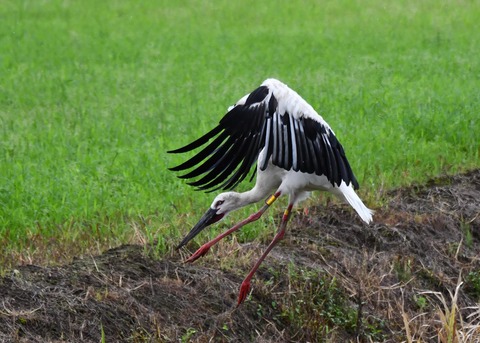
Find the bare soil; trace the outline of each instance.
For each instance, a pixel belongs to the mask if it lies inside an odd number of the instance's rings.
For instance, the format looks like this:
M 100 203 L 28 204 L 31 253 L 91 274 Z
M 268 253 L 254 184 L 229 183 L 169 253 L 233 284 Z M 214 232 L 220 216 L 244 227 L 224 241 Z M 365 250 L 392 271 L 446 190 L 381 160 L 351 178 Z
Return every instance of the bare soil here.
M 391 191 L 386 202 L 376 212 L 374 225 L 363 225 L 352 210 L 345 206 L 336 204 L 310 208 L 307 215 L 300 209 L 292 219 L 286 238 L 275 248 L 257 273 L 251 295 L 241 307 L 235 307 L 238 289 L 252 262 L 269 242 L 238 244 L 234 239 L 220 244 L 204 258 L 193 264 L 182 263 L 187 251 L 154 258 L 150 246 L 123 246 L 110 250 L 99 256 L 84 256 L 67 265 L 58 267 L 19 266 L 0 280 L 0 342 L 111 342 L 210 342 L 268 342 L 365 341 L 402 342 L 408 337 L 436 343 L 443 331 L 439 311 L 443 309 L 441 298 L 450 306 L 456 286 L 461 282 L 457 302 L 463 322 L 458 321 L 457 329 L 469 330 L 471 341 L 480 340 L 480 331 L 475 328 L 474 315 L 480 301 L 480 169 L 465 174 L 438 178 L 427 183 Z

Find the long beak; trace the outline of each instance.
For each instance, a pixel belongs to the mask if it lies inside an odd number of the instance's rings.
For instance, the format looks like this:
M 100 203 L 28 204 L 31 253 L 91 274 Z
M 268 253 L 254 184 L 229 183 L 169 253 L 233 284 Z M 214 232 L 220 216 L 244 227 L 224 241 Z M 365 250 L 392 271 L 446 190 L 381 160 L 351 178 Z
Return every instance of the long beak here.
M 224 214 L 217 214 L 217 209 L 210 208 L 202 217 L 199 221 L 191 230 L 187 235 L 175 249 L 179 249 L 185 245 L 191 240 L 199 233 L 208 226 L 218 221 L 223 218 Z

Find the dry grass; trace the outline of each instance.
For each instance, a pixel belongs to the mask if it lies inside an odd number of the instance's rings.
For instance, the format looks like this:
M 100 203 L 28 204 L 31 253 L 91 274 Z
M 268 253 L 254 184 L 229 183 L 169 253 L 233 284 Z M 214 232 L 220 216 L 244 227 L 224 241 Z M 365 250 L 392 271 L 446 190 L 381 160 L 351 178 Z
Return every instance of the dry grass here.
M 102 341 L 130 340 L 136 342 L 156 341 L 161 342 L 297 342 L 476 343 L 480 337 L 480 270 L 478 245 L 480 246 L 478 206 L 480 175 L 479 171 L 449 179 L 445 185 L 437 183 L 432 187 L 416 187 L 398 190 L 384 209 L 378 209 L 375 223 L 367 227 L 356 221 L 354 214 L 346 208 L 334 203 L 297 212 L 293 218 L 286 237 L 272 252 L 255 275 L 250 296 L 241 307 L 236 308 L 238 290 L 242 280 L 271 238 L 272 233 L 250 243 L 241 243 L 241 236 L 234 235 L 220 242 L 203 258 L 193 264 L 181 263 L 216 232 L 207 233 L 179 252 L 170 249 L 165 254 L 163 245 L 176 246 L 172 238 L 155 239 L 165 228 L 148 230 L 149 224 L 140 218 L 130 224 L 133 232 L 131 240 L 142 245 L 117 248 L 99 256 L 85 255 L 62 267 L 21 266 L 0 279 L 0 293 L 3 297 L 0 313 L 0 340 L 19 340 L 23 337 L 42 337 L 46 342 L 60 339 Z M 271 224 L 275 229 L 276 219 Z
M 480 340 L 480 306 L 460 308 L 458 302 L 463 283 L 460 274 L 454 291 L 448 290 L 448 298 L 443 293 L 435 291 L 419 291 L 418 296 L 425 296 L 432 305 L 432 310 L 419 313 L 412 318 L 403 305 L 403 295 L 401 311 L 404 322 L 404 331 L 407 343 L 420 342 L 461 343 L 478 343 Z

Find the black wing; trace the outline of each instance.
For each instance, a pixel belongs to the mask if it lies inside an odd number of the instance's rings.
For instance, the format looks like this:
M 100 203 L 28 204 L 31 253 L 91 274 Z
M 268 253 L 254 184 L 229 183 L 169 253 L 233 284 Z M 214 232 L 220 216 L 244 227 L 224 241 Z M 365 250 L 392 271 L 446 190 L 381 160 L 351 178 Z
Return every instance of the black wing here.
M 313 119 L 306 117 L 296 118 L 287 112 L 279 113 L 277 100 L 266 86 L 261 86 L 251 93 L 243 104 L 236 105 L 224 116 L 215 128 L 195 141 L 180 149 L 169 151 L 169 153 L 180 153 L 187 152 L 206 145 L 202 150 L 185 162 L 170 169 L 174 171 L 193 170 L 178 177 L 186 179 L 201 177 L 189 184 L 203 190 L 232 189 L 248 175 L 252 165 L 256 162 L 261 150 L 266 147 L 265 159 L 259 161 L 261 170 L 265 170 L 270 159 L 274 165 L 286 169 L 326 176 L 333 185 L 339 185 L 343 179 L 347 186 L 351 182 L 356 190 L 358 185 L 346 157 L 342 146 L 328 127 Z

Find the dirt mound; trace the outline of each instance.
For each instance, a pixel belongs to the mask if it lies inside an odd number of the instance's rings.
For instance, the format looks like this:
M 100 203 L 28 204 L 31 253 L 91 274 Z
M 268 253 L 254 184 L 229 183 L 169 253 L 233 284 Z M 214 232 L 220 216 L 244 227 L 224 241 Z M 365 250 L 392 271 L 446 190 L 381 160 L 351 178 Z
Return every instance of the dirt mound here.
M 239 245 L 233 240 L 222 243 L 198 263 L 184 265 L 177 253 L 158 259 L 152 258 L 148 247 L 124 246 L 110 250 L 99 256 L 79 258 L 68 265 L 60 267 L 21 266 L 0 280 L 0 342 L 76 342 L 123 341 L 127 342 L 216 341 L 236 342 L 375 341 L 398 342 L 409 338 L 435 342 L 447 329 L 441 319 L 441 310 L 458 305 L 457 325 L 455 329 L 473 342 L 480 337 L 480 322 L 476 323 L 480 298 L 480 169 L 461 175 L 438 178 L 426 184 L 392 191 L 389 195 L 390 201 L 376 211 L 375 225 L 363 226 L 348 207 L 338 205 L 310 208 L 308 215 L 298 212 L 292 220 L 286 239 L 275 248 L 257 273 L 251 295 L 244 305 L 236 309 L 237 291 L 254 258 L 260 255 L 264 243 Z M 457 299 L 451 300 L 457 287 Z

